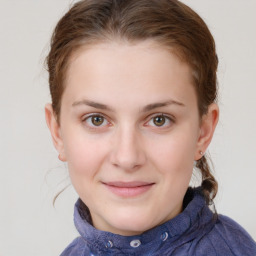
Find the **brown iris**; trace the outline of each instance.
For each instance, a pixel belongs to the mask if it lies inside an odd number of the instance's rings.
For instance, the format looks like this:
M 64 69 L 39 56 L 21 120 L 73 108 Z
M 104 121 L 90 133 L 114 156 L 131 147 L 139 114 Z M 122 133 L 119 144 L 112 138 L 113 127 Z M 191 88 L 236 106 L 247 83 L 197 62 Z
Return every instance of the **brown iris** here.
M 160 126 L 164 125 L 166 120 L 164 116 L 157 116 L 153 118 L 153 121 L 156 126 Z
M 92 124 L 96 126 L 99 126 L 103 124 L 104 120 L 104 118 L 100 116 L 93 116 L 91 117 L 92 119 Z

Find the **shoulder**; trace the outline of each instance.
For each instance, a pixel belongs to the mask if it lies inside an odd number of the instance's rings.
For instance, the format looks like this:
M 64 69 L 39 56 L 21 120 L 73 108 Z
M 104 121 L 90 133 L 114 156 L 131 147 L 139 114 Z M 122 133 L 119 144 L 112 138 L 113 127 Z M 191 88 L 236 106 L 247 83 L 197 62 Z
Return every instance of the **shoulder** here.
M 250 256 L 256 256 L 256 243 L 248 233 L 236 222 L 230 218 L 226 216 L 222 215 L 218 215 L 217 221 L 210 232 L 203 239 L 208 246 L 209 247 L 213 247 L 214 251 L 215 251 L 215 255 L 221 255 Z
M 73 240 L 71 244 L 62 252 L 60 256 L 78 256 L 91 255 L 91 253 L 86 243 L 82 238 L 83 237 L 77 237 L 77 238 Z

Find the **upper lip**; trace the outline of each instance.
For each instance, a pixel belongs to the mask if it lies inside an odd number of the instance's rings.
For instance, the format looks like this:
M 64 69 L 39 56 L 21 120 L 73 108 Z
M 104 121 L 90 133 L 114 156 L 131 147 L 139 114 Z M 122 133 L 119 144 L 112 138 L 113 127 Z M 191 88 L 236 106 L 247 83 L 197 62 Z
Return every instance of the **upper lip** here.
M 103 184 L 110 186 L 118 187 L 123 188 L 130 188 L 144 186 L 151 185 L 155 184 L 153 182 L 149 182 L 137 181 L 128 182 L 118 181 L 114 181 L 112 182 L 103 182 Z

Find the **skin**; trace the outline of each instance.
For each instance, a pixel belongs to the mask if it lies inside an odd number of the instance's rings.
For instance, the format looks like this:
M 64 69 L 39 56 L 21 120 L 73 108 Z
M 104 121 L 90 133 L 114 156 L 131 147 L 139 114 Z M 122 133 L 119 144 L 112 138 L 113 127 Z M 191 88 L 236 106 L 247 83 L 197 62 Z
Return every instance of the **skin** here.
M 50 103 L 45 106 L 46 120 L 52 135 L 53 142 L 60 155 L 60 159 L 67 162 L 71 181 L 79 196 L 90 209 L 94 227 L 98 229 L 122 235 L 134 235 L 139 234 L 171 219 L 178 215 L 182 210 L 182 202 L 192 174 L 194 161 L 201 157 L 200 151 L 205 152 L 212 138 L 218 119 L 218 105 L 210 104 L 208 114 L 200 118 L 197 103 L 197 97 L 192 82 L 192 73 L 189 66 L 180 60 L 166 49 L 151 41 L 145 41 L 133 45 L 126 43 L 114 42 L 104 43 L 81 49 L 73 56 L 67 75 L 66 86 L 62 99 L 61 106 L 60 123 L 57 122 Z M 144 192 L 137 194 L 131 189 L 122 190 L 124 194 L 117 194 L 110 189 L 109 182 L 144 182 L 148 185 Z M 97 115 L 93 120 L 91 114 Z

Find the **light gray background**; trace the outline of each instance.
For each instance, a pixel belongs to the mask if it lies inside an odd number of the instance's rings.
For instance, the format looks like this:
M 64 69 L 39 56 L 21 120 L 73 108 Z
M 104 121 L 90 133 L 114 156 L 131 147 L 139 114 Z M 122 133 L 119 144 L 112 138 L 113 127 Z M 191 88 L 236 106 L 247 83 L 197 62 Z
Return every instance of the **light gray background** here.
M 77 196 L 70 186 L 59 198 L 54 209 L 52 205 L 53 196 L 68 182 L 66 167 L 57 160 L 57 154 L 52 145 L 49 133 L 44 120 L 44 104 L 50 100 L 47 84 L 47 74 L 42 66 L 47 53 L 50 35 L 55 24 L 69 7 L 71 0 L 0 0 L 0 162 L 1 166 L 0 189 L 0 256 L 51 256 L 58 255 L 76 235 L 72 220 L 73 206 Z M 256 239 L 256 186 L 255 182 L 256 176 L 255 162 L 256 152 L 256 118 L 255 114 L 256 88 L 256 0 L 186 0 L 185 2 L 195 9 L 206 21 L 215 37 L 220 61 L 219 73 L 221 118 L 210 151 L 215 164 L 215 174 L 219 182 L 220 186 L 216 204 L 218 211 L 233 218 L 238 222 Z

